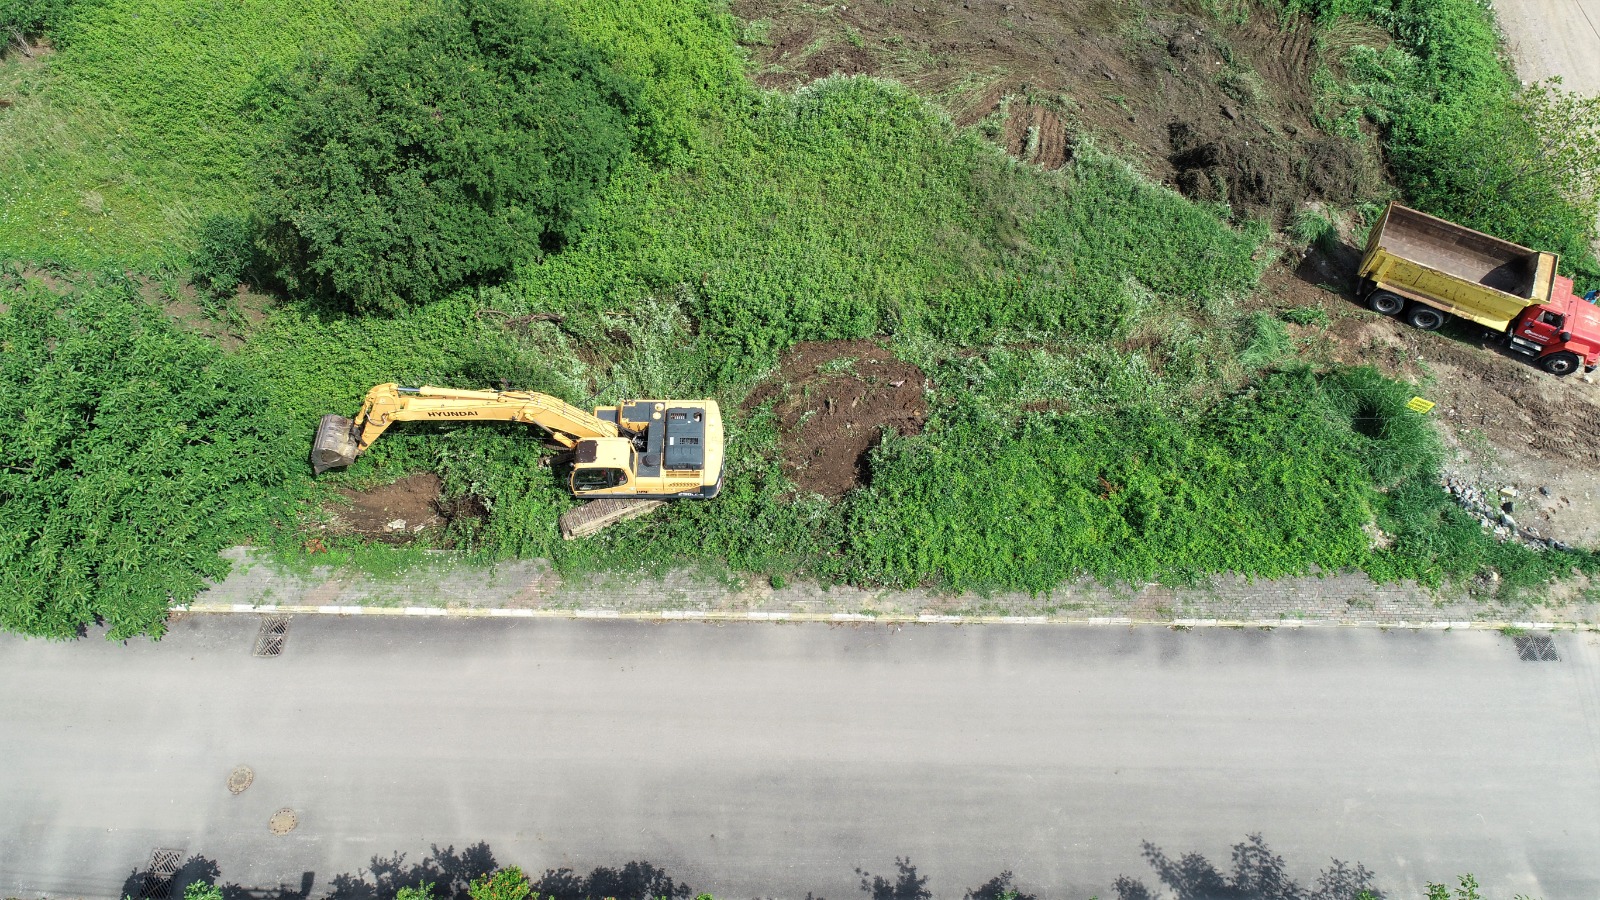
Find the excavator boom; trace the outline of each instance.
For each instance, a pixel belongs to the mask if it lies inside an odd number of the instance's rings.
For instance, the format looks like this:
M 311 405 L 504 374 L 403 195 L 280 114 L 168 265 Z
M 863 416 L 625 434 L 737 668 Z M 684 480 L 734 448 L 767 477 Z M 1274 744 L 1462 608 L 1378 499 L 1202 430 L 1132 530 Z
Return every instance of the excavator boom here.
M 569 448 L 583 438 L 613 438 L 620 435 L 616 425 L 553 397 L 536 392 L 463 390 L 426 386 L 408 389 L 392 383 L 377 386 L 370 390 L 355 421 L 336 415 L 323 416 L 313 443 L 312 464 L 315 473 L 349 465 L 394 422 L 425 420 L 448 421 L 516 421 L 543 427 L 559 443 Z

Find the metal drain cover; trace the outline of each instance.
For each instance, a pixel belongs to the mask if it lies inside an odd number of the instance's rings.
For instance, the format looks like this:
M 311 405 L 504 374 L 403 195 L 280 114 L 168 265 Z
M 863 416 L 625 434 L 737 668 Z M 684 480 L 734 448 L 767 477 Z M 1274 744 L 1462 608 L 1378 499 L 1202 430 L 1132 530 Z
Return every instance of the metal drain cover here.
M 240 794 L 250 787 L 253 782 L 254 774 L 250 766 L 240 765 L 234 768 L 228 777 L 227 782 L 228 791 L 236 795 Z
M 173 878 L 181 867 L 184 851 L 180 849 L 157 848 L 153 851 L 139 892 L 137 896 L 138 900 L 164 900 L 169 896 Z
M 291 615 L 262 615 L 259 632 L 253 650 L 253 655 L 259 657 L 278 657 L 283 651 Z
M 1524 661 L 1559 661 L 1559 657 L 1554 646 L 1552 637 L 1548 635 L 1516 635 L 1514 641 L 1520 659 Z
M 273 834 L 280 835 L 286 834 L 294 830 L 298 823 L 297 814 L 291 808 L 282 808 L 272 815 L 269 821 L 269 829 Z

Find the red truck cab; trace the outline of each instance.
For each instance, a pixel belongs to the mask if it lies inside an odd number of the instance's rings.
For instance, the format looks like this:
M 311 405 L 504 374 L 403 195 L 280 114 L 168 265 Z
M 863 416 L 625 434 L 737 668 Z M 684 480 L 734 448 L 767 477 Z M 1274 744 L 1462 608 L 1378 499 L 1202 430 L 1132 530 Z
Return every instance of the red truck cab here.
M 1585 298 L 1574 295 L 1572 279 L 1556 276 L 1549 302 L 1530 306 L 1514 319 L 1509 330 L 1508 346 L 1512 350 L 1536 359 L 1541 368 L 1558 376 L 1569 375 L 1581 366 L 1590 373 L 1600 364 L 1600 309 L 1593 301 L 1594 293 Z

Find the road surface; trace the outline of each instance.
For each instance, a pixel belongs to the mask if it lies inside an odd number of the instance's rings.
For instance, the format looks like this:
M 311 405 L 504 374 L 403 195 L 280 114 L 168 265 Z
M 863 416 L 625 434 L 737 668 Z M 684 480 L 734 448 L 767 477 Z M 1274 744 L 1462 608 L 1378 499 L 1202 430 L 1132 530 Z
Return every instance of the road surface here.
M 1526 81 L 1538 81 L 1560 75 L 1567 89 L 1590 95 L 1600 94 L 1600 0 L 1497 0 L 1493 5 L 1514 60 L 1519 77 Z
M 1054 898 L 1106 897 L 1117 874 L 1149 877 L 1139 843 L 1150 839 L 1173 855 L 1195 849 L 1226 866 L 1229 845 L 1258 830 L 1303 881 L 1333 857 L 1366 863 L 1395 897 L 1415 896 L 1423 881 L 1473 870 L 1497 898 L 1521 891 L 1551 900 L 1600 897 L 1600 635 L 1556 634 L 1560 662 L 1521 662 L 1510 638 L 1491 632 L 1169 629 L 1061 626 L 909 627 L 297 617 L 279 658 L 255 658 L 256 616 L 188 616 L 160 643 L 0 641 L 0 896 L 115 897 L 157 847 L 214 859 L 225 881 L 252 887 L 308 884 L 316 896 L 375 856 L 486 841 L 502 864 L 587 869 L 643 858 L 717 897 L 860 897 L 855 867 L 891 873 L 895 856 L 909 856 L 938 897 L 955 897 L 1009 868 L 1023 888 Z M 256 780 L 237 796 L 224 783 L 236 764 L 251 766 Z M 299 826 L 279 837 L 267 827 L 276 809 L 295 809 Z

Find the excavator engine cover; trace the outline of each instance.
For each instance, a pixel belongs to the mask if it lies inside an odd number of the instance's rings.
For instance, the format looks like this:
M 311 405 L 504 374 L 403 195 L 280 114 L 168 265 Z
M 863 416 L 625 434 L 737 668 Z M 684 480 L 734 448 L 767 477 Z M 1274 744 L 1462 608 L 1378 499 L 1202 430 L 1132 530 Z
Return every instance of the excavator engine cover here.
M 319 475 L 327 469 L 349 466 L 356 458 L 357 439 L 354 424 L 350 419 L 335 415 L 325 415 L 321 419 L 312 448 L 311 459 L 314 472 Z

